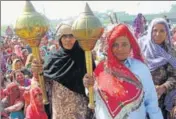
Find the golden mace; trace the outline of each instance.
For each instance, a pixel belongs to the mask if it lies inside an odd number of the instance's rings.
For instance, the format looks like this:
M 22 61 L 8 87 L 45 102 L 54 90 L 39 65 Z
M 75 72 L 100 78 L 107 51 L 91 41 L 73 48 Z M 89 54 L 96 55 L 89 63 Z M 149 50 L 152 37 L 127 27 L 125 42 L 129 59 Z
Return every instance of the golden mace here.
M 41 58 L 39 50 L 39 47 L 41 39 L 45 34 L 48 31 L 49 23 L 46 17 L 37 12 L 36 11 L 33 6 L 31 2 L 29 1 L 25 1 L 25 5 L 22 14 L 17 18 L 15 26 L 15 31 L 18 36 L 23 39 L 29 44 L 32 49 L 32 53 L 35 59 L 39 62 L 38 65 L 38 72 L 40 88 L 42 89 L 43 96 L 43 100 L 44 104 L 48 104 L 48 98 L 47 100 L 45 85 L 42 71 L 41 70 L 40 66 L 42 66 L 41 62 Z
M 73 35 L 75 36 L 79 43 L 82 48 L 85 52 L 86 61 L 86 65 L 87 73 L 91 75 L 91 77 L 93 72 L 92 63 L 92 56 L 91 51 L 94 47 L 96 43 L 96 42 L 100 37 L 102 34 L 104 30 L 104 29 L 99 19 L 96 17 L 94 15 L 87 2 L 84 10 L 74 22 L 72 26 Z M 94 109 L 95 105 L 94 107 L 93 87 L 91 87 L 93 86 L 89 87 L 89 105 L 88 105 L 90 109 Z

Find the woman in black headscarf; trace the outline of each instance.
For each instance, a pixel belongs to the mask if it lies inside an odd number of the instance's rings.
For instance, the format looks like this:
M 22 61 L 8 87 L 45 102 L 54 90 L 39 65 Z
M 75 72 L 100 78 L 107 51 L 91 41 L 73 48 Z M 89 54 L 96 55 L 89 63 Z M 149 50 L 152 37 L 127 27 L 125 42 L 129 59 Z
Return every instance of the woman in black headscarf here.
M 45 79 L 54 81 L 53 82 L 52 89 L 52 119 L 91 119 L 90 114 L 87 107 L 88 103 L 88 98 L 86 97 L 85 90 L 82 79 L 86 72 L 86 68 L 84 52 L 80 47 L 78 43 L 74 37 L 71 30 L 71 26 L 64 24 L 62 24 L 58 27 L 56 36 L 59 41 L 61 48 L 58 52 L 52 55 L 48 62 L 44 67 L 44 75 Z

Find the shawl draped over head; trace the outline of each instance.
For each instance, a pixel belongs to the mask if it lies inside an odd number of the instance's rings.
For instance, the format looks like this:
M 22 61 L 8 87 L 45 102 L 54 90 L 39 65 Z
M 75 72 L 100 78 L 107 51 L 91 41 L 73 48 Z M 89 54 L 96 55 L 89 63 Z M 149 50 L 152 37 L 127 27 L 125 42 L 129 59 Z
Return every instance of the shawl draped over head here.
M 22 96 L 21 96 L 19 87 L 18 87 L 17 83 L 13 82 L 9 84 L 8 83 L 6 93 L 8 94 L 5 94 L 9 96 L 9 106 L 12 106 L 13 105 L 18 101 L 22 100 Z
M 65 24 L 61 24 L 58 29 L 57 31 L 57 35 L 56 35 L 59 40 L 59 43 L 61 47 L 60 50 L 53 54 L 46 65 L 44 67 L 44 75 L 46 78 L 47 79 L 55 80 L 69 89 L 80 94 L 86 95 L 85 94 L 85 89 L 83 85 L 83 76 L 85 75 L 86 71 L 85 57 L 84 52 L 79 45 L 77 41 L 75 43 L 72 49 L 70 50 L 64 48 L 61 42 L 61 39 L 62 35 L 67 34 L 72 34 L 71 27 L 71 26 Z
M 36 88 L 32 88 L 30 91 L 30 104 L 27 108 L 26 113 L 26 118 L 33 119 L 48 119 L 47 115 L 44 109 L 44 105 L 40 105 L 36 103 L 35 98 L 36 95 L 41 94 L 42 94 L 42 92 L 40 88 L 38 87 L 34 87 Z
M 135 35 L 138 39 L 138 35 L 144 32 L 144 25 L 143 18 L 144 16 L 140 13 L 139 13 L 135 19 L 133 23 L 133 27 L 135 32 Z M 144 18 L 144 19 L 145 19 L 146 18 Z
M 162 66 L 168 63 L 175 68 L 176 68 L 176 63 L 175 52 L 173 48 L 173 46 L 171 42 L 171 37 L 168 25 L 164 18 L 157 18 L 153 20 L 152 21 L 150 25 L 148 30 L 148 34 L 147 35 L 142 37 L 140 40 L 141 45 L 140 45 L 144 56 L 147 64 L 150 70 L 153 71 Z M 165 26 L 165 30 L 167 34 L 167 39 L 162 43 L 164 44 L 160 45 L 156 44 L 152 38 L 152 31 L 155 24 L 163 24 Z
M 118 117 L 118 119 L 122 119 L 126 116 L 132 111 L 137 110 L 140 105 L 143 99 L 143 88 L 141 83 L 131 71 L 113 55 L 112 48 L 112 46 L 116 39 L 117 38 L 121 36 L 124 36 L 128 38 L 130 42 L 131 46 L 132 53 L 131 57 L 143 62 L 143 61 L 140 54 L 140 50 L 138 45 L 134 37 L 127 26 L 124 24 L 120 24 L 116 26 L 115 26 L 110 32 L 107 39 L 108 41 L 108 46 L 107 53 L 108 51 L 107 57 L 107 61 L 102 62 L 96 67 L 95 72 L 99 94 L 103 100 L 112 118 Z

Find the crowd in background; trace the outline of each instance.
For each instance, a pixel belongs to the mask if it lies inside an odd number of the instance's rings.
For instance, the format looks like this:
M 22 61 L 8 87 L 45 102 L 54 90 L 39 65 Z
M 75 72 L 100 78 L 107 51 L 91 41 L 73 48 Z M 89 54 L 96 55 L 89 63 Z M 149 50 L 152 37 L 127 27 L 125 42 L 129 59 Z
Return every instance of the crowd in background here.
M 32 68 L 32 62 L 34 58 L 32 54 L 32 50 L 30 46 L 22 39 L 15 35 L 13 29 L 8 26 L 5 36 L 1 36 L 0 43 L 0 64 L 1 102 L 0 108 L 1 112 L 1 118 L 4 119 L 44 119 L 48 119 L 52 118 L 53 111 L 52 104 L 47 111 L 42 102 L 42 93 L 41 89 L 37 85 L 35 88 L 31 88 L 31 85 L 36 82 L 38 84 L 39 80 L 37 72 Z M 153 21 L 147 25 L 147 19 L 142 14 L 138 14 L 135 19 L 132 26 L 127 25 L 130 31 L 138 44 L 139 44 L 142 55 L 142 57 L 147 65 L 152 75 L 154 83 L 158 97 L 159 106 L 162 112 L 164 119 L 175 119 L 176 117 L 176 108 L 176 93 L 175 89 L 176 79 L 176 52 L 175 54 L 176 46 L 176 27 L 174 27 L 167 17 L 164 18 L 165 22 L 161 21 Z M 62 46 L 59 39 L 50 34 L 46 34 L 41 40 L 40 47 L 40 54 L 43 66 L 47 66 L 51 62 L 50 58 L 58 52 L 62 52 Z M 113 30 L 119 24 L 111 24 L 110 27 L 106 25 L 105 31 L 101 38 L 97 42 L 95 47 L 92 51 L 93 59 L 95 62 L 95 67 L 103 60 L 107 59 L 108 55 L 108 33 Z M 164 25 L 166 31 L 162 31 L 162 29 L 159 25 L 160 32 L 166 32 L 166 42 L 163 40 L 162 44 L 157 45 L 153 45 L 153 42 L 151 40 L 151 34 L 154 32 L 158 32 L 157 29 L 153 30 L 152 28 L 157 24 L 164 24 L 166 22 L 168 27 Z M 48 99 L 51 103 L 52 97 L 51 87 L 46 87 Z M 58 117 L 54 119 L 65 119 Z M 69 52 L 65 51 L 63 52 L 67 54 Z M 64 63 L 66 59 L 62 59 Z M 63 85 L 64 85 L 68 82 L 64 82 Z M 69 64 L 71 67 L 72 63 Z M 69 58 L 67 61 L 69 62 Z M 162 58 L 165 57 L 166 59 Z

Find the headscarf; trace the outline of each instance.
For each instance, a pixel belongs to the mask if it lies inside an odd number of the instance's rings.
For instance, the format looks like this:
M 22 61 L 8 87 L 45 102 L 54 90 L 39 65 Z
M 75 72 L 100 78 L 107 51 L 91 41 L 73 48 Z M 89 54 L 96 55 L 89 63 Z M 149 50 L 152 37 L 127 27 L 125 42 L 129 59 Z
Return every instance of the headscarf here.
M 143 62 L 142 58 L 140 54 L 140 50 L 138 45 L 134 37 L 127 26 L 124 24 L 120 24 L 116 26 L 110 31 L 110 32 L 107 39 L 108 41 L 108 46 L 107 61 L 103 62 L 100 63 L 95 70 L 95 74 L 97 77 L 96 79 L 99 93 L 103 100 L 112 118 L 115 118 L 116 116 L 120 119 L 124 118 L 131 112 L 139 108 L 143 99 L 144 94 L 143 91 L 143 87 L 141 83 L 133 73 L 122 63 L 114 56 L 112 50 L 112 46 L 116 39 L 121 36 L 124 36 L 128 38 L 131 45 L 131 49 L 133 53 L 134 54 L 130 56 L 135 59 L 137 59 L 140 63 L 140 61 Z M 128 94 L 125 92 L 128 91 Z
M 171 42 L 171 37 L 168 25 L 164 18 L 157 18 L 153 20 L 152 21 L 150 25 L 148 30 L 148 34 L 140 39 L 141 45 L 140 45 L 145 58 L 147 64 L 150 70 L 153 71 L 162 66 L 168 63 L 174 67 L 172 68 L 176 68 L 176 63 L 175 52 L 173 48 L 173 46 Z M 165 28 L 167 34 L 167 38 L 162 45 L 160 45 L 156 44 L 152 38 L 152 31 L 155 24 L 162 24 L 166 27 Z
M 26 114 L 26 118 L 35 119 L 48 119 L 47 115 L 44 109 L 44 105 L 38 104 L 37 104 L 35 100 L 35 96 L 39 94 L 42 94 L 42 92 L 40 88 L 38 87 L 34 87 L 36 88 L 32 88 L 30 91 L 30 104 L 27 108 Z
M 13 82 L 7 85 L 7 89 L 6 92 L 9 97 L 9 106 L 10 106 L 14 105 L 17 101 L 22 100 L 20 93 L 20 90 L 17 84 L 18 83 Z M 15 87 L 17 90 L 14 90 Z
M 140 13 L 139 13 L 135 19 L 133 23 L 133 26 L 136 38 L 138 38 L 140 34 L 142 34 L 144 31 L 144 26 L 143 17 L 145 19 L 143 15 Z
M 64 34 L 72 34 L 71 28 L 72 27 L 66 24 L 61 24 L 61 25 L 57 31 L 56 37 L 58 38 L 60 46 L 61 46 L 60 50 L 55 53 L 56 54 L 51 55 L 51 56 L 48 62 L 44 67 L 44 76 L 48 79 L 54 80 L 60 83 L 69 89 L 80 94 L 86 95 L 85 94 L 85 88 L 84 88 L 82 79 L 86 72 L 86 68 L 84 51 L 82 50 L 77 41 L 75 43 L 72 49 L 69 50 L 64 48 L 61 42 L 61 39 Z

